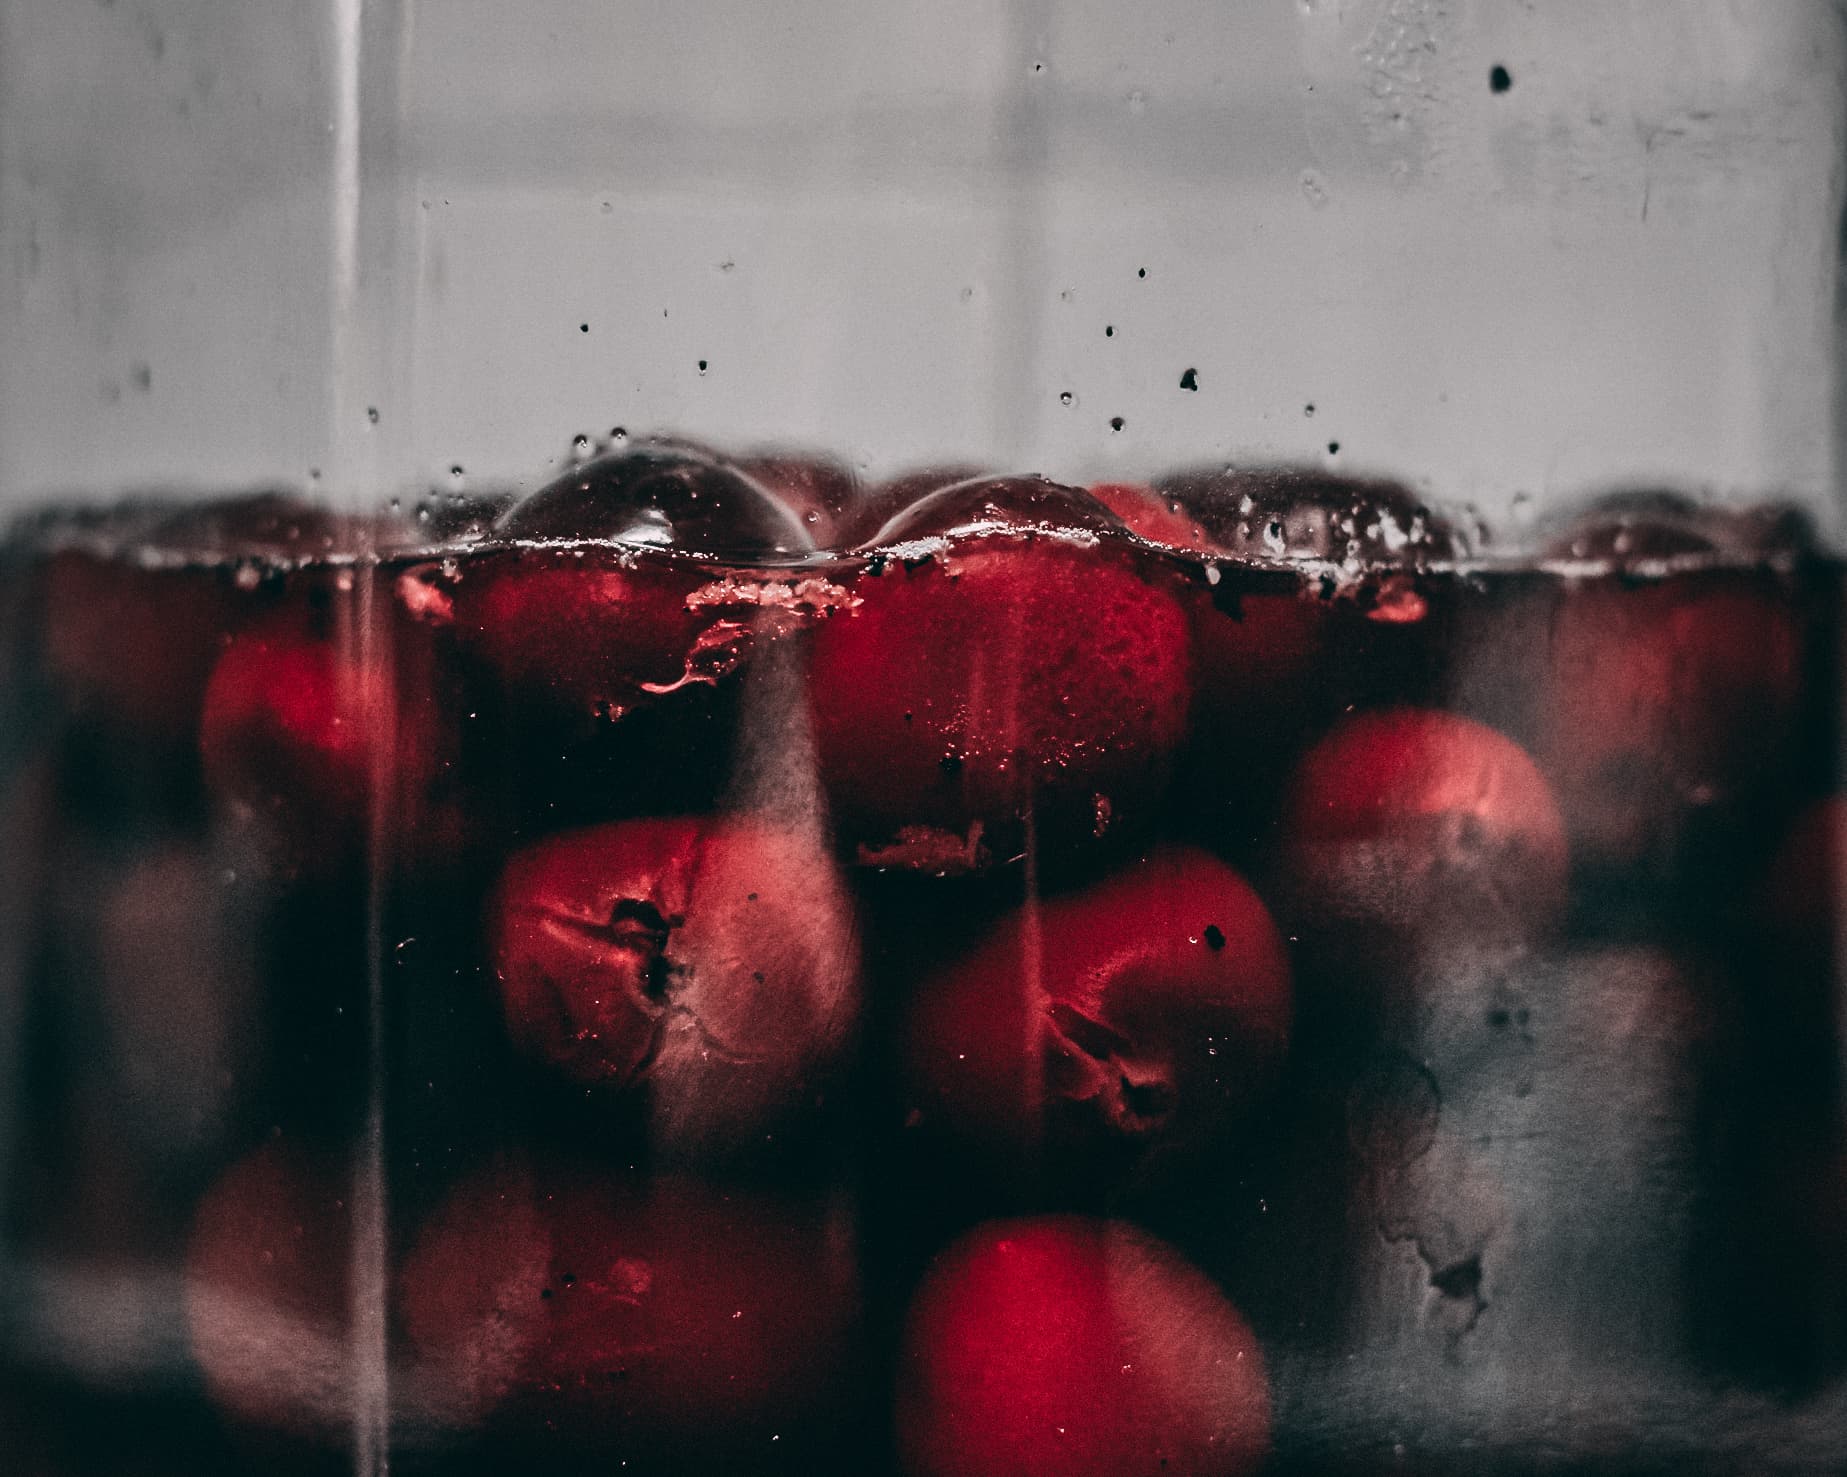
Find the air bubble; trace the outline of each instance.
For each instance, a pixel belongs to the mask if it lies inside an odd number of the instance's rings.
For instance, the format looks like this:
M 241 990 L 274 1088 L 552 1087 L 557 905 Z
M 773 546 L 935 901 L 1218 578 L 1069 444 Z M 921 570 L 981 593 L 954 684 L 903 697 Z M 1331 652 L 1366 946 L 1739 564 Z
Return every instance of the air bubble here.
M 1065 391 L 1060 394 L 1059 399 L 1061 405 L 1068 407 L 1075 404 L 1075 397 L 1073 393 L 1069 391 Z
M 376 407 L 368 407 L 366 414 L 369 423 L 374 425 L 378 424 L 380 417 L 380 413 Z

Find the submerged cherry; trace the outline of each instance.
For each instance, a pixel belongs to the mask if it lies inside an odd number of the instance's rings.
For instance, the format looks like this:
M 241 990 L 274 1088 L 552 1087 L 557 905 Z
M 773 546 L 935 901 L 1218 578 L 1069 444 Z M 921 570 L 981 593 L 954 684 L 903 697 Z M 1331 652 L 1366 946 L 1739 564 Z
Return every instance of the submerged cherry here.
M 399 1280 L 398 1306 L 409 1341 L 454 1429 L 493 1427 L 516 1437 L 525 1449 L 595 1451 L 613 1460 L 664 1463 L 666 1470 L 794 1469 L 831 1443 L 852 1384 L 858 1293 L 847 1229 L 824 1208 L 759 1192 L 727 1191 L 683 1178 L 642 1179 L 579 1166 L 508 1159 L 479 1172 L 454 1190 L 420 1231 Z
M 894 519 L 875 537 L 881 552 L 852 586 L 853 599 L 814 630 L 812 692 L 823 780 L 862 863 L 973 870 L 1017 855 L 1030 825 L 1065 839 L 1101 836 L 1158 797 L 1185 729 L 1190 693 L 1189 644 L 1184 607 L 1164 571 L 1141 568 L 1131 551 L 1107 543 L 1118 522 L 1088 495 L 1035 479 L 992 479 L 946 487 Z
M 805 829 L 747 817 L 632 820 L 561 834 L 516 854 L 508 863 L 489 906 L 490 949 L 509 1033 L 522 1050 L 579 1084 L 617 1094 L 644 1092 L 651 1142 L 666 1152 L 734 1147 L 775 1126 L 822 1091 L 838 1067 L 859 1006 L 857 947 L 850 905 L 820 838 Z
M 1281 939 L 1262 902 L 1238 874 L 1203 851 L 1164 848 L 1090 887 L 1026 907 L 1003 921 L 966 956 L 920 986 L 911 1005 L 907 1033 L 908 1073 L 920 1125 L 941 1125 L 975 1144 L 1012 1153 L 1042 1145 L 1068 1154 L 1090 1174 L 1110 1156 L 1214 1140 L 1269 1081 L 1288 1041 L 1291 1013 L 1289 968 Z
M 1544 934 L 1560 922 L 1567 898 L 1568 858 L 1564 824 L 1546 779 L 1521 746 L 1487 726 L 1436 709 L 1399 708 L 1351 715 L 1299 761 L 1285 800 L 1281 864 L 1292 918 L 1311 954 L 1364 971 L 1459 938 L 1494 944 L 1516 944 Z
M 941 1253 L 922 1281 L 907 1316 L 899 1360 L 896 1427 L 904 1469 L 912 1477 L 1110 1477 L 1144 1473 L 1184 1477 L 1240 1477 L 1257 1469 L 1270 1450 L 1270 1400 L 1262 1354 L 1246 1322 L 1207 1277 L 1166 1244 L 1123 1222 L 1071 1217 L 1043 1217 L 983 1224 Z

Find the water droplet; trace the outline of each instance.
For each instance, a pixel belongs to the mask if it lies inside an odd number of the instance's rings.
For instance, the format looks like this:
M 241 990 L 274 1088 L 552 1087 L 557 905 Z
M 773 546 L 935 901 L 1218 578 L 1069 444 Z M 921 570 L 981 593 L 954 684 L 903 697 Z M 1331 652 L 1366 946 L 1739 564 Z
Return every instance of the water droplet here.
M 589 324 L 585 322 L 580 324 L 580 332 L 586 335 L 589 331 Z
M 700 359 L 697 363 L 697 371 L 702 376 L 706 374 L 708 367 L 708 361 L 704 359 Z
M 1112 432 L 1120 432 L 1123 428 L 1125 423 L 1124 418 L 1120 416 L 1110 418 L 1109 424 Z
M 1147 276 L 1147 269 L 1144 267 L 1140 267 L 1137 272 L 1138 279 L 1145 279 Z
M 1313 402 L 1305 404 L 1303 413 L 1306 418 L 1312 418 L 1315 414 L 1316 408 Z
M 1075 397 L 1073 393 L 1069 391 L 1065 391 L 1060 394 L 1059 399 L 1061 405 L 1068 407 L 1075 404 Z
M 1338 455 L 1341 449 L 1339 441 L 1330 441 L 1327 445 L 1327 453 L 1331 456 Z
M 626 442 L 629 434 L 623 426 L 617 426 L 611 429 L 609 436 L 611 443 L 618 446 Z
M 1287 547 L 1283 525 L 1280 520 L 1271 520 L 1264 529 L 1263 541 L 1268 551 L 1280 556 L 1285 552 Z
M 574 458 L 578 460 L 588 459 L 593 450 L 593 444 L 591 439 L 587 434 L 579 433 L 572 439 L 571 448 Z
M 1105 337 L 1113 337 L 1114 333 L 1113 325 L 1106 325 L 1105 332 Z

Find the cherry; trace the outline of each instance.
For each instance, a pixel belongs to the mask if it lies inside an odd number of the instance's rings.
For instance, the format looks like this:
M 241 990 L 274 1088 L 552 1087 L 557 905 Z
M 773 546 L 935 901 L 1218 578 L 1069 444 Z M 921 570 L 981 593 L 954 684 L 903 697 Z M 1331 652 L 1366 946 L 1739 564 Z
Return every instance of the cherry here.
M 1641 491 L 1607 497 L 1575 516 L 1545 547 L 1548 558 L 1596 564 L 1570 585 L 1538 593 L 1508 616 L 1525 627 L 1527 648 L 1544 641 L 1531 669 L 1497 684 L 1501 711 L 1483 709 L 1528 741 L 1558 795 L 1579 864 L 1607 875 L 1659 882 L 1741 820 L 1750 800 L 1766 798 L 1791 767 L 1802 690 L 1806 633 L 1797 600 L 1774 579 L 1743 566 L 1800 556 L 1809 539 L 1803 518 L 1784 508 L 1738 512 L 1702 506 L 1673 493 Z M 1657 579 L 1659 561 L 1679 561 L 1684 567 L 1670 579 Z
M 965 482 L 989 480 L 989 469 L 970 463 L 945 463 L 911 470 L 863 489 L 849 517 L 839 526 L 846 546 L 869 544 L 885 525 L 925 498 L 945 488 Z
M 1262 1354 L 1246 1322 L 1208 1279 L 1169 1247 L 1126 1223 L 1074 1217 L 1046 1217 L 981 1225 L 939 1255 L 915 1295 L 906 1322 L 900 1358 L 896 1417 L 904 1469 L 913 1477 L 1116 1477 L 1145 1472 L 1177 1477 L 1233 1477 L 1256 1470 L 1269 1451 L 1269 1395 Z
M 856 941 L 849 903 L 819 838 L 795 827 L 741 816 L 625 821 L 554 836 L 512 856 L 488 907 L 490 947 L 509 1035 L 522 1050 L 577 1084 L 619 1094 L 644 1089 L 652 1142 L 664 1150 L 732 1148 L 773 1127 L 822 1092 L 853 1027 L 859 992 Z
M 1121 525 L 1087 495 L 1035 479 L 992 479 L 943 488 L 891 521 L 875 537 L 883 549 L 853 585 L 853 599 L 814 629 L 812 688 L 821 771 L 840 821 L 865 863 L 936 870 L 977 869 L 1015 856 L 1031 823 L 1056 837 L 1099 837 L 1158 797 L 1185 729 L 1189 695 L 1189 649 L 1184 609 L 1174 589 L 1098 539 Z
M 1331 474 L 1304 467 L 1230 467 L 1189 469 L 1157 479 L 1153 489 L 1171 510 L 1170 516 L 1200 527 L 1218 553 L 1255 558 L 1347 562 L 1367 567 L 1399 567 L 1451 559 L 1461 554 L 1461 542 L 1447 523 L 1423 507 L 1412 490 L 1394 481 Z
M 1350 965 L 1414 955 L 1426 946 L 1459 938 L 1515 944 L 1547 932 L 1559 922 L 1567 901 L 1568 855 L 1563 821 L 1549 787 L 1531 758 L 1513 741 L 1485 725 L 1438 710 L 1400 708 L 1355 714 L 1342 722 L 1302 758 L 1289 784 L 1283 817 L 1282 869 L 1293 916 L 1312 952 L 1332 951 Z
M 523 540 L 603 540 L 638 548 L 661 548 L 722 559 L 772 563 L 811 552 L 814 546 L 801 517 L 755 480 L 713 454 L 687 444 L 660 443 L 607 455 L 583 464 L 509 508 L 495 523 L 498 534 Z
M 383 600 L 368 619 L 356 598 L 339 591 L 322 610 L 310 600 L 285 604 L 239 634 L 219 658 L 204 695 L 199 743 L 207 785 L 233 818 L 264 829 L 293 864 L 319 868 L 349 856 L 362 844 L 377 801 L 419 803 L 446 762 L 447 739 L 437 708 L 437 679 L 423 635 Z
M 196 732 L 203 692 L 227 636 L 239 623 L 238 607 L 230 591 L 211 573 L 193 570 L 160 571 L 74 548 L 52 555 L 44 570 L 43 636 L 47 667 L 74 708 L 118 725 L 143 740 L 161 744 L 188 744 Z
M 860 491 L 858 480 L 850 468 L 829 456 L 782 451 L 749 452 L 735 459 L 737 469 L 770 491 L 800 519 L 815 546 L 825 548 L 835 545 L 844 521 L 856 506 Z
M 804 513 L 736 467 L 692 446 L 663 443 L 594 460 L 507 510 L 495 527 L 501 536 L 518 540 L 578 541 L 575 547 L 521 546 L 475 560 L 451 588 L 457 638 L 492 671 L 513 710 L 610 722 L 685 688 L 710 687 L 741 664 L 755 643 L 803 623 L 838 594 L 820 577 L 769 579 L 762 567 L 790 564 L 814 550 Z M 713 567 L 715 561 L 756 566 L 751 576 Z
M 966 955 L 921 987 L 911 1005 L 907 1049 L 912 1092 L 925 1124 L 939 1122 L 979 1144 L 1017 1150 L 1049 1140 L 1093 1172 L 1107 1150 L 1208 1140 L 1258 1091 L 1282 1055 L 1291 1025 L 1290 977 L 1283 944 L 1262 902 L 1238 874 L 1203 851 L 1168 847 L 1081 891 L 1030 906 L 1004 919 Z
M 185 1297 L 192 1351 L 214 1404 L 249 1425 L 332 1439 L 350 1427 L 354 1413 L 354 1369 L 350 1344 L 351 1180 L 331 1161 L 274 1139 L 235 1164 L 212 1186 L 196 1210 L 186 1258 Z
M 640 1179 L 509 1158 L 479 1173 L 454 1190 L 420 1231 L 399 1279 L 398 1304 L 407 1337 L 456 1429 L 491 1426 L 517 1434 L 524 1452 L 547 1444 L 667 1462 L 677 1471 L 732 1469 L 751 1458 L 799 1463 L 804 1447 L 827 1440 L 850 1374 L 859 1301 L 849 1242 L 837 1220 L 816 1209 L 763 1194 L 721 1190 L 687 1178 Z

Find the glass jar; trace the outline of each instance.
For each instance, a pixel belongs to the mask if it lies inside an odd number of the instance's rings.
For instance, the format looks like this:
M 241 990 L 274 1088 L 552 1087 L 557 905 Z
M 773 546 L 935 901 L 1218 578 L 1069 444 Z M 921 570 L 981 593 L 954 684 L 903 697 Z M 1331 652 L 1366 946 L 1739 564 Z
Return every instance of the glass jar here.
M 1458 5 L 1441 0 L 892 5 L 258 3 L 0 1 L 0 912 L 0 1441 L 26 1472 L 611 1469 L 677 1472 L 1838 1471 L 1847 1463 L 1847 1179 L 1839 970 L 1839 278 L 1847 34 L 1827 0 Z

